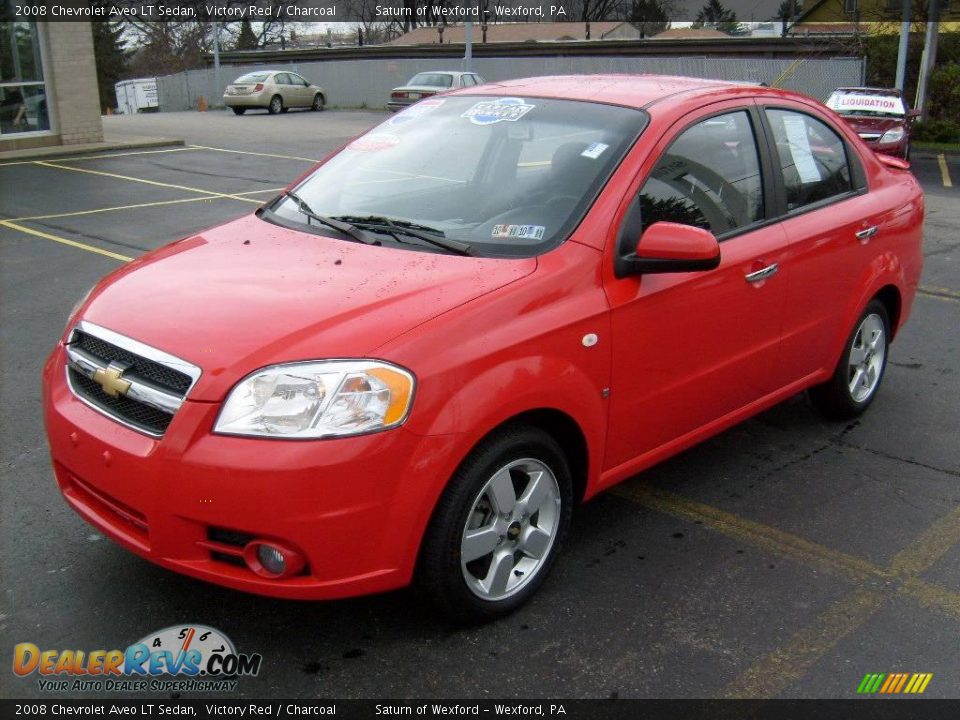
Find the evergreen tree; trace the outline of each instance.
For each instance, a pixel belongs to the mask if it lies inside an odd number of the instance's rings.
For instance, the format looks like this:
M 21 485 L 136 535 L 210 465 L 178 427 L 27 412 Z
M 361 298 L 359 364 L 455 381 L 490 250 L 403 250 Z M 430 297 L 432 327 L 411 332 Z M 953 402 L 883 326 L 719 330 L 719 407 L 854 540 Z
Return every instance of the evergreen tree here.
M 126 43 L 122 36 L 124 32 L 122 22 L 92 22 L 93 39 L 100 103 L 101 109 L 115 108 L 117 101 L 115 91 L 115 83 L 122 78 L 126 70 L 130 52 L 125 48 Z
M 731 35 L 743 34 L 746 30 L 737 20 L 736 13 L 724 7 L 719 0 L 709 0 L 698 13 L 695 19 L 693 26 L 697 28 L 708 26 Z
M 241 24 L 241 28 L 235 46 L 235 50 L 252 50 L 257 49 L 259 43 L 248 19 L 244 19 Z
M 651 37 L 667 29 L 669 19 L 663 6 L 659 0 L 633 0 L 630 11 L 629 22 L 640 31 L 641 38 Z

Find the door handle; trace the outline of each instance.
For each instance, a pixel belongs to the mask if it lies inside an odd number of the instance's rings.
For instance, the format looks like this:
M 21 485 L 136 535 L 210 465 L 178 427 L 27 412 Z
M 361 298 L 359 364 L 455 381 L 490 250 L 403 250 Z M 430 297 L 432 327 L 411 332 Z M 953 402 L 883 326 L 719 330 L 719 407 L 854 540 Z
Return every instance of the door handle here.
M 774 263 L 759 270 L 746 274 L 745 277 L 746 281 L 751 283 L 758 282 L 772 276 L 777 272 L 779 268 L 778 264 Z
M 878 226 L 871 226 L 871 227 L 858 231 L 855 234 L 857 239 L 864 243 L 868 242 L 871 237 L 876 234 L 878 230 Z

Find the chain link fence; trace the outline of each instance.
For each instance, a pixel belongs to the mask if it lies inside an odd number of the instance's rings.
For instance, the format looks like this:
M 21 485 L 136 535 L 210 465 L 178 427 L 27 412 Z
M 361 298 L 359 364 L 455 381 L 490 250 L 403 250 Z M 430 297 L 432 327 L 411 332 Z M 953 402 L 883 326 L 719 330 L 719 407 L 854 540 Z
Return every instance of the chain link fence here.
M 862 85 L 864 74 L 864 62 L 862 58 L 832 57 L 768 58 L 565 56 L 540 57 L 512 57 L 474 58 L 472 68 L 489 81 L 548 75 L 612 73 L 654 73 L 736 81 L 761 82 L 800 92 L 824 101 L 835 87 Z M 220 87 L 217 86 L 214 69 L 195 70 L 157 77 L 160 111 L 180 111 L 196 109 L 202 97 L 210 106 L 220 106 L 224 87 L 242 74 L 263 69 L 292 70 L 325 89 L 329 107 L 385 109 L 391 88 L 402 85 L 417 72 L 432 70 L 461 70 L 462 59 L 384 58 L 226 66 L 221 67 Z

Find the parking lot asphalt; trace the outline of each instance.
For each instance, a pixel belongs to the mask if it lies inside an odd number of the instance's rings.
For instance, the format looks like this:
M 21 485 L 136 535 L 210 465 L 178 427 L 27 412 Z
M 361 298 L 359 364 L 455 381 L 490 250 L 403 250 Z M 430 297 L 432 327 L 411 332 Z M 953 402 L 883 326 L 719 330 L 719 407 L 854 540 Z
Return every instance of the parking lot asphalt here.
M 915 157 L 914 170 L 927 191 L 926 268 L 911 320 L 893 345 L 884 385 L 870 412 L 851 424 L 826 423 L 800 395 L 630 480 L 579 509 L 568 544 L 549 581 L 531 604 L 507 619 L 481 628 L 459 629 L 445 622 L 412 590 L 337 602 L 305 603 L 260 598 L 209 585 L 160 569 L 107 541 L 70 510 L 57 492 L 49 462 L 40 411 L 39 372 L 75 300 L 103 274 L 150 249 L 252 210 L 332 149 L 384 117 L 380 112 L 327 112 L 273 116 L 184 113 L 106 119 L 111 133 L 185 136 L 186 147 L 0 164 L 0 474 L 0 656 L 8 669 L 14 643 L 31 642 L 42 648 L 121 649 L 155 630 L 186 622 L 220 628 L 242 652 L 263 653 L 260 676 L 241 681 L 236 693 L 246 697 L 418 698 L 853 697 L 865 673 L 933 673 L 926 697 L 960 697 L 960 311 L 960 158 Z M 0 669 L 0 697 L 48 697 L 33 679 L 18 678 Z

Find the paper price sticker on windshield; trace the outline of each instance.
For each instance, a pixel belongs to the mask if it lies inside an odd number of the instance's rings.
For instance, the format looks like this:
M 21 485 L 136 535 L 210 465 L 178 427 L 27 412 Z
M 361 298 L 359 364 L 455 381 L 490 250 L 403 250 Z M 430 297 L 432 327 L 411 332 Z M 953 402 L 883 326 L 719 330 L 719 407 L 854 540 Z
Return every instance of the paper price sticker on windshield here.
M 590 159 L 596 159 L 610 146 L 607 144 L 599 142 L 594 142 L 580 154 L 582 157 L 586 157 Z
M 483 101 L 477 103 L 463 113 L 461 117 L 469 119 L 472 123 L 479 125 L 489 125 L 501 122 L 514 122 L 520 119 L 535 107 L 535 105 L 525 103 L 521 98 L 500 98 L 495 100 Z
M 545 230 L 545 226 L 530 225 L 498 224 L 493 227 L 491 237 L 496 238 L 530 239 L 541 240 L 544 236 Z

